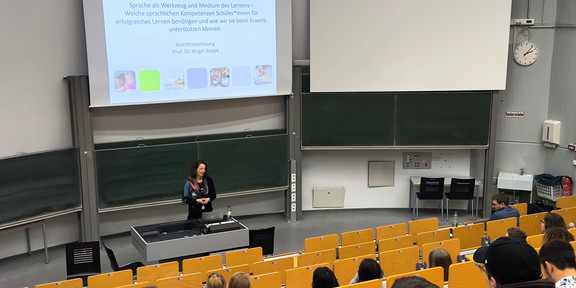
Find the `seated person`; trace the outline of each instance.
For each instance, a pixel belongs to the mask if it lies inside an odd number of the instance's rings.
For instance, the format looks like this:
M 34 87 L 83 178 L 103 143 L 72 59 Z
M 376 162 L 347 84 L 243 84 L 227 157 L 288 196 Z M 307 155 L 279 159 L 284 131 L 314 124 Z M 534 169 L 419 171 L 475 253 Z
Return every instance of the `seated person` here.
M 526 241 L 518 238 L 506 237 L 501 237 L 489 245 L 478 249 L 474 254 L 473 258 L 477 265 L 485 275 L 489 287 L 554 287 L 554 282 L 548 279 L 541 279 L 541 273 L 540 260 L 538 254 L 534 248 L 529 245 Z
M 576 239 L 575 238 L 567 229 L 559 227 L 550 227 L 545 230 L 544 235 L 542 239 L 542 244 L 544 244 L 551 240 L 563 240 L 569 242 L 573 241 Z
M 540 250 L 540 261 L 543 268 L 548 277 L 554 279 L 556 282 L 556 287 L 561 287 L 563 288 L 576 286 L 576 263 L 574 250 L 571 244 L 562 240 L 552 240 L 544 244 Z
M 439 266 L 443 268 L 444 272 L 444 281 L 448 281 L 449 269 L 450 265 L 452 264 L 452 260 L 450 255 L 446 250 L 439 248 L 437 248 L 430 251 L 428 264 L 429 262 L 429 268 L 437 267 Z
M 208 276 L 208 279 L 206 283 L 206 288 L 226 288 L 226 281 L 224 277 L 221 274 L 217 273 L 213 273 Z
M 527 236 L 527 234 L 522 230 L 516 227 L 511 227 L 507 229 L 507 233 L 506 236 L 509 237 L 519 238 L 525 240 L 526 240 Z
M 409 277 L 404 277 L 396 280 L 392 286 L 392 288 L 439 288 L 438 286 L 430 282 L 426 279 L 422 277 L 414 276 L 407 276 Z
M 360 264 L 357 273 L 350 283 L 351 284 L 377 279 L 380 279 L 384 277 L 384 274 L 378 262 L 370 258 L 365 258 Z
M 313 274 L 312 284 L 312 288 L 328 288 L 339 287 L 339 284 L 337 279 L 335 275 L 332 270 L 331 270 L 327 267 L 319 267 L 317 268 L 316 268 Z
M 509 196 L 503 192 L 499 192 L 492 197 L 492 208 L 495 212 L 491 216 L 488 221 L 498 220 L 508 218 L 514 217 L 519 218 L 520 216 L 519 212 L 515 209 L 509 206 Z
M 228 288 L 252 288 L 250 277 L 247 273 L 243 272 L 236 272 L 230 279 Z
M 552 227 L 558 227 L 562 228 L 567 229 L 567 226 L 565 222 L 563 217 L 559 214 L 550 212 L 545 215 L 543 220 L 541 222 L 541 233 L 545 233 L 545 230 Z

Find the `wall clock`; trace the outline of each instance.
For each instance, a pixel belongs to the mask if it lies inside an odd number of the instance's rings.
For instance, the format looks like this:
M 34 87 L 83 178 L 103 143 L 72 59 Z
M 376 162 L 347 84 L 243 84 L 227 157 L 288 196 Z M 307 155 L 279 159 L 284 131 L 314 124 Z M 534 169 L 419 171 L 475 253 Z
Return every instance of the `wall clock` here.
M 520 44 L 515 48 L 514 53 L 514 60 L 519 64 L 523 66 L 527 66 L 533 64 L 538 58 L 538 47 L 534 44 L 530 42 L 525 42 L 521 44 Z

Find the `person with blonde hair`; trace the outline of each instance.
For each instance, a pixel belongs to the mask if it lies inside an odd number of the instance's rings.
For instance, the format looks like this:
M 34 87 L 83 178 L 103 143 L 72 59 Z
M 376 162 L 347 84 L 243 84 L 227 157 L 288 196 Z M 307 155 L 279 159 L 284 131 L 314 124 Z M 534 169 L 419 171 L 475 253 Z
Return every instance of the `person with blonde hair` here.
M 244 272 L 236 272 L 230 279 L 228 288 L 252 288 L 252 286 L 250 280 L 250 276 Z
M 217 273 L 213 273 L 208 276 L 208 279 L 206 283 L 206 288 L 226 288 L 226 281 L 224 277 L 221 274 Z

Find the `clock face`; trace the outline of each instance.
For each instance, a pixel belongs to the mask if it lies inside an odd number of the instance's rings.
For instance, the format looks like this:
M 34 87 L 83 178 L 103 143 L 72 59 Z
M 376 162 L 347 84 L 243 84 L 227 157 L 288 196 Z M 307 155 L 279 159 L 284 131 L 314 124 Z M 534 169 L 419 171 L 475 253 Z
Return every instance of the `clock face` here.
M 515 47 L 514 53 L 514 58 L 517 63 L 524 66 L 527 66 L 532 64 L 537 60 L 538 56 L 538 47 L 534 44 L 529 42 L 525 42 Z

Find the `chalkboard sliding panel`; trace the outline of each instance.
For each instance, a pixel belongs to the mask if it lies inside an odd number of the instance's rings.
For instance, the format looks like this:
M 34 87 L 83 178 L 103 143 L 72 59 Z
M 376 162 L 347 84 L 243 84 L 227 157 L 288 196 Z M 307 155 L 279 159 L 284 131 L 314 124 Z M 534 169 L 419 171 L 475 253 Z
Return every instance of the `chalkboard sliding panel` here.
M 0 159 L 0 229 L 6 228 L 78 211 L 81 207 L 80 180 L 79 175 L 78 148 L 65 149 L 43 152 L 8 158 Z
M 198 143 L 184 143 L 182 144 L 172 144 L 96 151 L 96 159 L 100 210 L 113 207 L 146 204 L 170 200 L 174 202 L 181 199 L 182 191 L 185 179 L 190 173 L 190 165 L 198 159 Z
M 190 167 L 195 160 L 201 159 L 208 164 L 210 174 L 214 179 L 218 197 L 234 196 L 241 194 L 259 193 L 288 189 L 288 136 L 284 134 L 216 139 L 208 137 L 203 141 L 123 148 L 96 150 L 96 160 L 99 197 L 99 212 L 104 212 L 179 203 L 181 199 L 186 178 L 190 175 Z
M 367 147 L 392 146 L 394 142 L 395 94 L 371 93 L 329 93 L 325 94 L 315 93 L 303 93 L 302 98 L 302 148 L 310 147 L 317 149 L 323 147 Z
M 437 93 L 416 93 L 398 94 L 397 99 L 395 146 L 444 146 L 461 147 L 474 146 L 479 148 L 488 146 L 492 95 L 491 92 L 441 92 Z
M 288 185 L 288 135 L 262 136 L 199 142 L 199 155 L 209 166 L 209 173 L 214 178 L 216 189 L 220 195 L 240 192 L 245 193 L 255 191 L 287 189 Z

